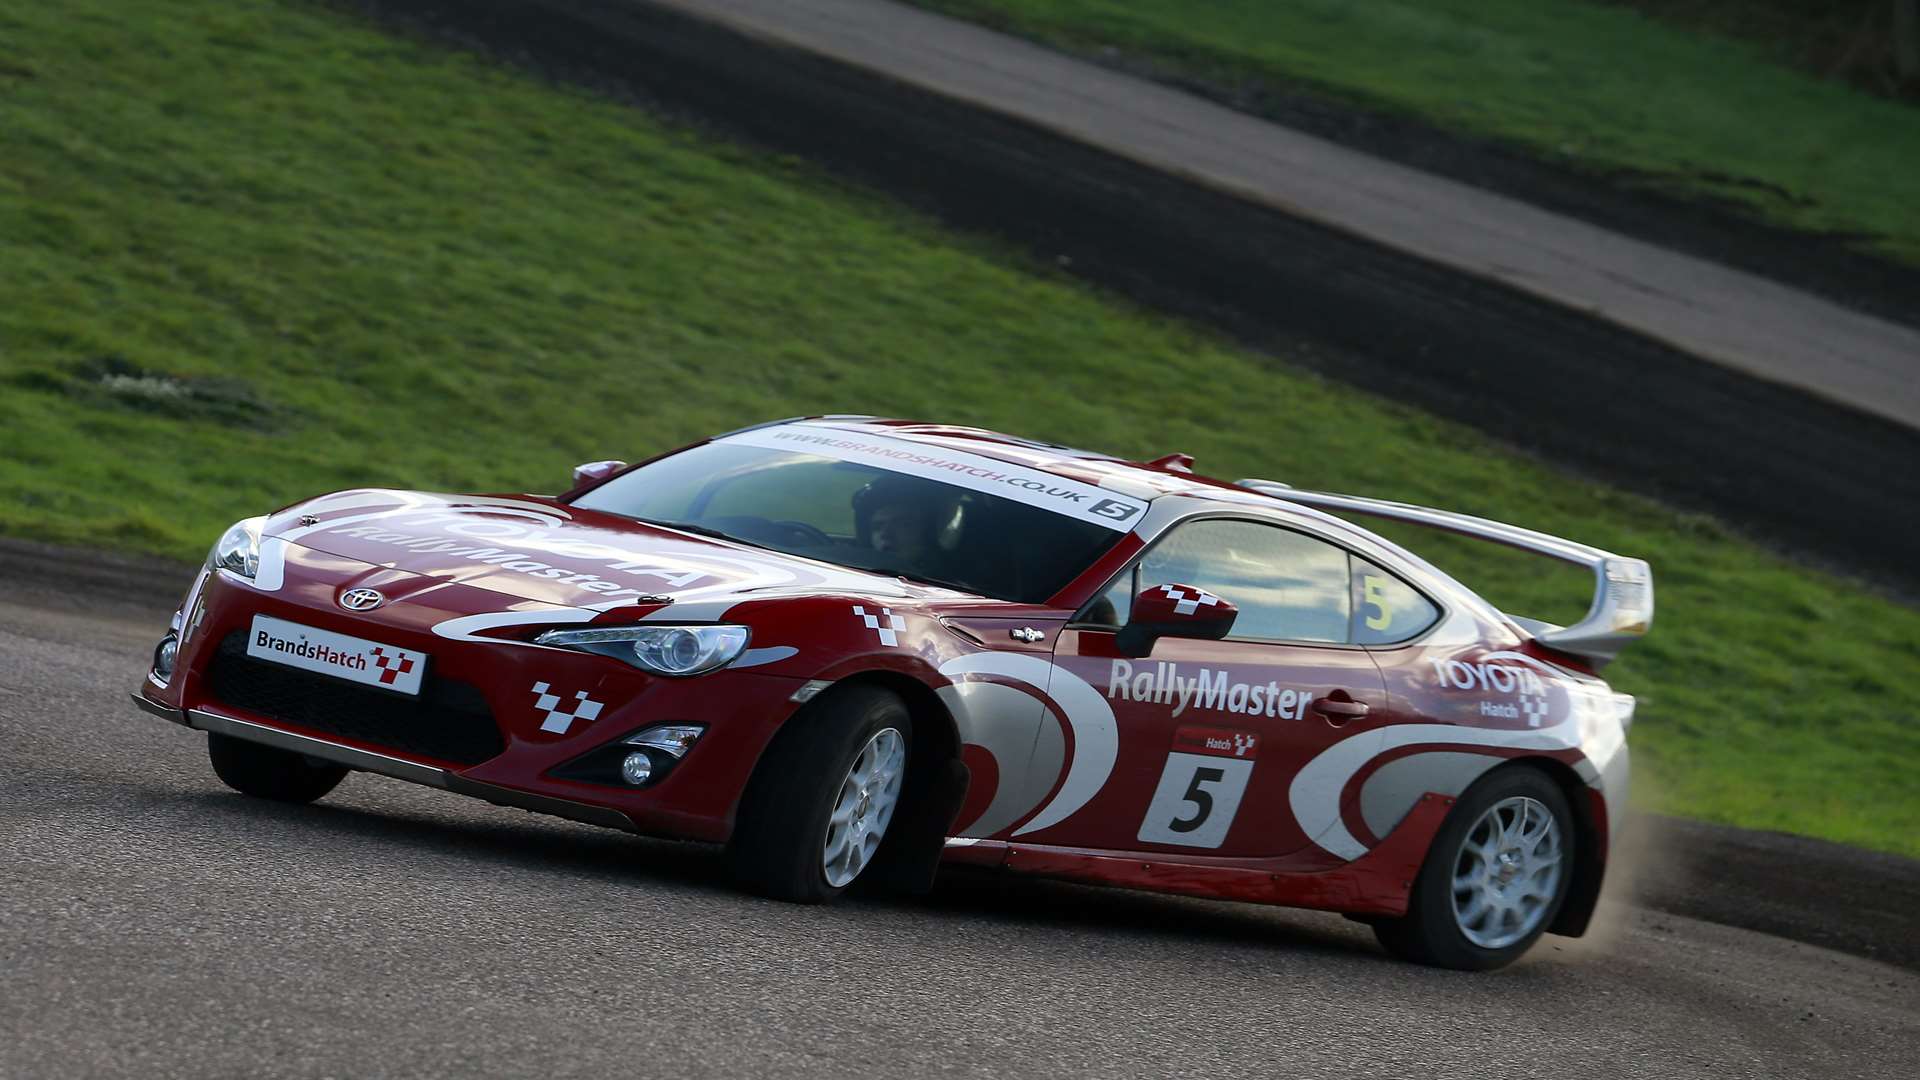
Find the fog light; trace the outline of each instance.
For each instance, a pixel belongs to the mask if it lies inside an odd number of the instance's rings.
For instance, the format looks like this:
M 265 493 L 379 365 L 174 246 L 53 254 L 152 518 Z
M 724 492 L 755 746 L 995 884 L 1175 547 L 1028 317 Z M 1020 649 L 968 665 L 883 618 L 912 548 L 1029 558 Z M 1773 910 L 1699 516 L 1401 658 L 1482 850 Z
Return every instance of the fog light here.
M 635 786 L 642 786 L 650 780 L 653 773 L 653 762 L 646 752 L 635 752 L 626 756 L 622 762 L 621 773 L 626 782 Z
M 155 675 L 161 683 L 169 681 L 176 666 L 178 642 L 173 636 L 168 636 L 156 647 L 152 668 Z

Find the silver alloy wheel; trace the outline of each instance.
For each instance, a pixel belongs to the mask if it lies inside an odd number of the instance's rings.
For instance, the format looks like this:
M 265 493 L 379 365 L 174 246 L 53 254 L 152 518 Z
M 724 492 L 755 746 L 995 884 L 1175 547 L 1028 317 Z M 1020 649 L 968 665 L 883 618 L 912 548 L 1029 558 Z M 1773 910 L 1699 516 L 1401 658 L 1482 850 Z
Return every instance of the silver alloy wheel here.
M 831 812 L 823 856 L 823 871 L 828 884 L 838 889 L 851 883 L 867 865 L 880 844 L 897 805 L 905 772 L 906 741 L 898 729 L 887 727 L 876 733 L 855 757 Z
M 1524 939 L 1539 927 L 1559 889 L 1564 851 L 1560 825 L 1547 805 L 1533 798 L 1515 796 L 1501 800 L 1488 809 L 1467 833 L 1455 862 L 1452 884 L 1453 909 L 1457 925 L 1468 940 L 1484 949 L 1502 949 Z

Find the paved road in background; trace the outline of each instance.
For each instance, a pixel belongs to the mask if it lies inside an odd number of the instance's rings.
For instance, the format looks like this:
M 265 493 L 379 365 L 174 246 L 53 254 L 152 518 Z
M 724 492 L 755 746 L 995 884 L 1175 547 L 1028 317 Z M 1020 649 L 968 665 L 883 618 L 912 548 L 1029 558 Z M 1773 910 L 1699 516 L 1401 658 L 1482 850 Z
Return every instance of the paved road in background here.
M 758 149 L 796 157 L 840 180 L 889 197 L 952 229 L 990 239 L 1133 303 L 1213 328 L 1276 358 L 1483 431 L 1502 443 L 1579 473 L 1723 519 L 1735 529 L 1823 565 L 1866 576 L 1880 589 L 1920 596 L 1920 573 L 1907 538 L 1920 531 L 1920 430 L 1703 359 L 1580 311 L 1201 183 L 1004 113 L 715 21 L 734 8 L 670 6 L 645 0 L 350 0 L 382 27 L 426 35 Z M 1312 461 L 1279 458 L 1269 476 L 1316 487 Z M 910 35 L 872 42 L 875 51 L 911 55 L 920 41 Z M 1026 45 L 988 36 L 1016 54 L 1067 63 Z M 1872 521 L 1872 529 L 1835 530 L 1833 521 Z M 1204 402 L 1237 417 L 1246 402 Z M 1258 123 L 1219 109 L 1222 123 Z M 1155 418 L 1142 417 L 1142 431 L 1157 439 Z
M 926 903 L 861 900 L 820 907 L 787 906 L 731 892 L 713 849 L 646 841 L 359 774 L 318 805 L 296 809 L 230 794 L 208 771 L 201 736 L 136 713 L 125 702 L 166 612 L 138 588 L 64 590 L 44 577 L 37 592 L 8 585 L 0 627 L 0 1077 L 235 1076 L 989 1075 L 1905 1076 L 1920 1048 L 1920 977 L 1913 969 L 1612 901 L 1597 939 L 1548 939 L 1512 970 L 1480 977 L 1413 967 L 1386 958 L 1364 928 L 1332 915 L 952 874 Z
M 1022 120 L 1102 149 L 1410 254 L 1581 310 L 1714 362 L 1913 427 L 1920 427 L 1920 331 L 1858 313 L 1763 278 L 1667 250 L 1510 199 L 1357 152 L 1197 98 L 960 21 L 880 0 L 648 0 L 758 37 L 804 50 Z

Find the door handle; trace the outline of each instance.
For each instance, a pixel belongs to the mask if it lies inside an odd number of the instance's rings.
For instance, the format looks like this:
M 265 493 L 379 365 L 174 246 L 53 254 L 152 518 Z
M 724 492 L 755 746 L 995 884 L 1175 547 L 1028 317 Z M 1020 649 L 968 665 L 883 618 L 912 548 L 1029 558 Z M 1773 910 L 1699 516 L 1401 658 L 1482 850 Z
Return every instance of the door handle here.
M 1311 704 L 1311 708 L 1325 717 L 1332 723 L 1339 724 L 1367 715 L 1371 708 L 1363 702 L 1354 701 L 1348 698 L 1327 696 L 1314 700 Z

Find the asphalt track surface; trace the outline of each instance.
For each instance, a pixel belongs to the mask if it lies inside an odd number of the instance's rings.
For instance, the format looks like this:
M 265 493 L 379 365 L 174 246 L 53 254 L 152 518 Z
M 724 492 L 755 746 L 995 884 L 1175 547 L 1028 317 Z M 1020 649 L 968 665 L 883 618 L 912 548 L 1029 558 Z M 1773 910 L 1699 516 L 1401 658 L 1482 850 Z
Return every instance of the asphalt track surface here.
M 1024 120 L 681 10 L 689 5 L 612 0 L 333 0 L 407 30 L 432 34 L 763 147 L 808 158 L 854 183 L 881 191 L 956 227 L 998 237 L 1048 264 L 1141 303 L 1209 324 L 1252 345 L 1372 391 L 1465 422 L 1510 445 L 1635 490 L 1716 514 L 1751 536 L 1907 595 L 1920 595 L 1920 564 L 1911 558 L 1911 537 L 1920 530 L 1920 430 L 1731 370 L 1578 310 L 1151 166 Z M 1285 403 L 1222 403 L 1242 423 L 1285 414 Z M 869 34 L 906 55 L 938 45 Z M 1279 479 L 1313 486 L 1313 479 L 1280 471 Z
M 201 736 L 135 712 L 126 703 L 179 584 L 179 568 L 128 560 L 98 562 L 7 542 L 0 623 L 0 1078 L 199 1077 L 923 1075 L 1044 1076 L 1908 1076 L 1920 1046 L 1920 958 L 1912 955 L 1920 865 L 1787 838 L 1709 830 L 1677 844 L 1658 821 L 1637 840 L 1642 884 L 1710 875 L 1645 907 L 1616 879 L 1595 937 L 1548 940 L 1508 971 L 1478 976 L 1418 968 L 1387 959 L 1364 928 L 1331 915 L 952 873 L 925 902 L 867 899 L 803 908 L 742 896 L 727 887 L 714 849 L 637 839 L 358 773 L 316 806 L 291 808 L 229 793 L 207 768 Z M 1768 905 L 1794 936 L 1814 940 L 1856 921 L 1851 952 L 1892 951 L 1896 964 L 1675 913 L 1689 902 L 1723 915 Z M 1839 881 L 1864 892 L 1857 912 L 1802 896 Z

